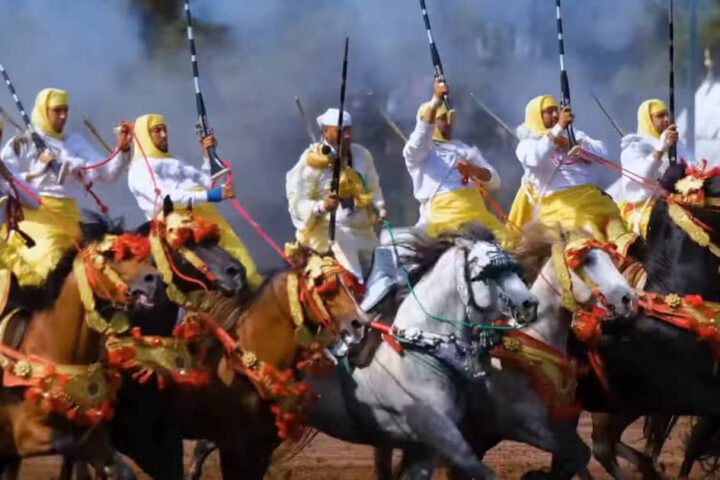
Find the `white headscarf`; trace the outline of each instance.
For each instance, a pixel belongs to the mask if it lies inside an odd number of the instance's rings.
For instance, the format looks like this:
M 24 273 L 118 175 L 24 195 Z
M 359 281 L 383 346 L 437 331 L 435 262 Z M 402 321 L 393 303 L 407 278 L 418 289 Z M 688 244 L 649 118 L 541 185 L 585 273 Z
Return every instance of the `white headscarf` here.
M 329 108 L 326 112 L 321 115 L 316 119 L 319 126 L 321 128 L 328 126 L 334 127 L 338 127 L 339 109 L 335 108 Z M 343 112 L 343 127 L 350 127 L 352 124 L 352 118 L 350 114 L 345 110 Z

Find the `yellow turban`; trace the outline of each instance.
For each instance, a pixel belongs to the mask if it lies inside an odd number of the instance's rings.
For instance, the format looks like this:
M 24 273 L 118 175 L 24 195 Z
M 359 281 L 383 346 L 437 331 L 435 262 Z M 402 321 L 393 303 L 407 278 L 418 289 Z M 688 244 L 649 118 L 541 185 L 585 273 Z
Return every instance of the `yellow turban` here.
M 157 114 L 147 114 L 137 118 L 134 123 L 135 141 L 133 158 L 143 158 L 143 152 L 147 157 L 162 158 L 167 158 L 171 156 L 169 152 L 164 152 L 157 148 L 150 135 L 150 130 L 154 127 L 160 125 L 167 125 L 164 116 Z
M 68 106 L 68 95 L 66 91 L 58 89 L 48 88 L 40 91 L 37 95 L 31 117 L 31 122 L 35 129 L 39 130 L 43 133 L 55 138 L 60 139 L 64 139 L 64 133 L 55 131 L 51 126 L 48 117 L 48 109 L 63 106 Z
M 436 117 L 448 114 L 448 122 L 452 125 L 455 119 L 455 111 L 456 110 L 452 109 L 448 112 L 447 105 L 444 101 L 436 111 Z M 418 111 L 417 116 L 419 118 L 423 117 L 432 106 L 433 102 L 429 101 L 421 105 Z M 434 141 L 442 142 L 446 142 L 450 139 L 445 138 L 440 131 L 436 127 L 433 137 Z
M 528 102 L 525 111 L 525 119 L 524 126 L 527 131 L 536 135 L 542 135 L 547 131 L 542 118 L 542 112 L 549 107 L 556 107 L 558 106 L 554 99 L 551 95 L 542 95 L 534 98 Z
M 668 111 L 667 107 L 663 101 L 658 99 L 652 99 L 642 102 L 638 109 L 637 115 L 638 125 L 637 134 L 644 134 L 652 137 L 658 139 L 660 138 L 660 134 L 653 125 L 652 119 L 652 115 L 664 111 Z

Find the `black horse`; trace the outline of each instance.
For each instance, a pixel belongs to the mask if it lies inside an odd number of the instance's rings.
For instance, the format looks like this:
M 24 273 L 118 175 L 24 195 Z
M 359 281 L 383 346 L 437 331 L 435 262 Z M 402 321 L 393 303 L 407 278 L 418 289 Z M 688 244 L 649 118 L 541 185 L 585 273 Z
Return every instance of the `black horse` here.
M 604 389 L 594 373 L 579 382 L 578 395 L 587 411 L 612 413 L 603 424 L 596 423 L 593 433 L 593 455 L 615 479 L 624 478 L 616 459 L 618 453 L 639 466 L 647 478 L 659 478 L 649 457 L 621 442 L 619 438 L 627 426 L 642 415 L 700 415 L 720 420 L 720 381 L 715 371 L 716 359 L 708 345 L 692 333 L 641 313 L 638 317 L 622 324 L 607 324 L 598 350 L 609 388 Z M 720 260 L 709 249 L 698 244 L 670 219 L 668 203 L 659 200 L 652 210 L 645 244 L 640 256 L 647 272 L 646 292 L 701 295 L 704 300 L 720 301 L 720 282 L 712 281 L 717 276 Z M 712 241 L 719 242 L 720 212 L 711 209 L 687 207 L 694 217 L 709 227 Z M 673 191 L 676 181 L 684 176 L 684 165 L 669 166 L 661 181 L 668 191 Z M 709 178 L 703 187 L 707 197 L 720 197 L 720 178 Z M 584 348 L 575 346 L 574 351 L 582 357 Z

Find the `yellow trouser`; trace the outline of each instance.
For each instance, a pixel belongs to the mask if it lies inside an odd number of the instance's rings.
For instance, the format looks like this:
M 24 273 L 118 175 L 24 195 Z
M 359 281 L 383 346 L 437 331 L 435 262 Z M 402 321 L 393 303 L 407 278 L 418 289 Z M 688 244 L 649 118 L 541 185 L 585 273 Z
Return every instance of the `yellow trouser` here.
M 475 189 L 462 189 L 444 193 L 431 198 L 428 213 L 427 233 L 431 236 L 436 236 L 444 232 L 459 230 L 461 225 L 468 223 L 479 223 L 489 229 L 495 236 L 497 240 L 503 247 L 507 246 L 509 238 L 507 230 L 500 220 L 488 211 L 481 193 Z
M 646 238 L 647 230 L 652 210 L 657 199 L 651 198 L 633 204 L 623 200 L 619 205 L 621 215 L 625 222 L 628 229 L 639 235 L 643 238 Z
M 26 247 L 16 234 L 11 237 L 6 247 L 0 250 L 0 262 L 15 274 L 21 286 L 41 286 L 65 254 L 74 247 L 73 242 L 81 239 L 80 220 L 80 213 L 75 201 L 71 199 L 63 199 L 51 197 L 42 197 L 41 207 L 36 210 L 23 209 L 24 220 L 18 226 L 35 241 L 36 245 L 31 248 Z M 2 226 L 2 234 L 6 235 L 7 227 Z
M 538 209 L 538 220 L 545 225 L 553 227 L 559 225 L 565 230 L 588 229 L 596 239 L 603 241 L 613 241 L 628 233 L 617 205 L 613 201 L 611 197 L 601 192 L 595 185 L 586 184 L 561 190 L 546 196 L 541 200 Z
M 258 272 L 256 266 L 243 243 L 236 234 L 232 228 L 218 211 L 213 204 L 205 203 L 193 207 L 193 214 L 215 223 L 219 226 L 220 236 L 219 246 L 226 250 L 232 256 L 241 262 L 246 269 L 248 284 L 252 289 L 256 289 L 262 284 L 263 280 L 262 276 Z
M 538 202 L 538 197 L 533 187 L 528 182 L 523 182 L 520 187 L 512 203 L 508 216 L 507 228 L 509 232 L 512 232 L 513 246 L 519 241 L 523 229 L 525 225 L 532 220 L 534 212 L 535 206 Z

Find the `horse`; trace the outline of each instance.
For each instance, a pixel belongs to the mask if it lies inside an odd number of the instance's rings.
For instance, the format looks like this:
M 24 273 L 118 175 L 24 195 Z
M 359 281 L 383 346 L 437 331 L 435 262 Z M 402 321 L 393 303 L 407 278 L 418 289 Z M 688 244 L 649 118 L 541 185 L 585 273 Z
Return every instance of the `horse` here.
M 155 265 L 161 265 L 164 281 L 171 285 L 162 287 L 162 293 L 169 291 L 176 301 L 184 302 L 188 297 L 178 298 L 194 291 L 196 301 L 214 302 L 224 297 L 233 300 L 238 309 L 249 297 L 244 266 L 218 245 L 219 236 L 216 225 L 194 216 L 190 202 L 185 209 L 176 209 L 170 198 L 166 196 L 161 214 L 152 221 L 137 227 L 136 233 L 150 239 Z M 117 395 L 118 399 L 115 416 L 109 423 L 113 445 L 122 453 L 128 456 L 144 471 L 154 478 L 176 479 L 183 476 L 182 436 L 172 413 L 168 393 L 160 391 L 156 376 L 145 383 L 139 383 L 130 372 L 123 375 L 123 381 Z M 145 336 L 172 337 L 178 318 L 179 304 L 172 302 L 164 302 L 156 308 L 130 315 L 130 320 Z M 73 466 L 73 459 L 65 459 L 63 470 L 72 471 L 73 467 L 85 472 L 86 467 L 78 462 Z
M 613 412 L 613 416 L 593 414 L 593 455 L 615 479 L 625 478 L 617 463 L 616 455 L 620 454 L 640 467 L 646 478 L 659 478 L 649 457 L 621 442 L 620 438 L 626 427 L 642 414 L 720 416 L 720 385 L 715 374 L 716 354 L 710 342 L 702 341 L 692 328 L 681 328 L 661 319 L 649 309 L 632 320 L 618 325 L 604 334 L 596 352 L 603 366 L 601 373 L 594 371 L 579 383 L 578 393 L 588 411 L 599 413 Z M 720 263 L 713 246 L 717 239 L 714 227 L 720 224 L 713 208 L 704 208 L 705 202 L 697 200 L 699 187 L 703 198 L 712 199 L 720 197 L 720 179 L 714 176 L 707 178 L 697 172 L 688 176 L 685 183 L 696 200 L 688 202 L 676 195 L 667 201 L 658 200 L 652 209 L 642 261 L 647 272 L 646 291 L 668 296 L 656 297 L 664 309 L 674 297 L 681 301 L 674 307 L 687 307 L 683 295 L 700 295 L 701 300 L 720 300 L 720 285 L 716 282 L 702 282 L 697 279 L 716 277 Z M 668 168 L 661 182 L 671 193 L 679 179 L 685 177 L 685 166 L 680 164 Z M 693 444 L 691 440 L 688 450 L 692 458 Z M 686 474 L 690 471 L 685 464 L 682 473 Z M 710 226 L 709 232 L 703 230 L 703 225 Z
M 637 301 L 632 288 L 616 267 L 616 255 L 612 248 L 595 241 L 583 231 L 565 232 L 531 224 L 524 229 L 522 241 L 514 253 L 530 281 L 534 280 L 531 290 L 539 299 L 538 320 L 517 331 L 507 332 L 503 344 L 490 353 L 499 358 L 501 364 L 470 385 L 467 414 L 463 421 L 463 431 L 478 458 L 483 458 L 486 452 L 502 440 L 510 440 L 528 444 L 553 454 L 552 469 L 547 478 L 571 478 L 576 474 L 585 473 L 591 452 L 575 432 L 580 408 L 574 400 L 575 370 L 565 351 L 572 318 L 567 301 L 591 310 L 600 301 L 613 317 L 625 318 L 635 313 Z M 391 478 L 390 452 L 376 452 L 378 478 Z M 412 450 L 404 454 L 399 473 L 411 469 L 414 463 L 423 460 L 415 458 L 416 453 Z M 450 473 L 453 479 L 470 478 L 454 465 Z M 524 478 L 546 478 L 545 473 L 529 471 Z
M 470 474 L 480 478 L 494 478 L 492 471 L 473 455 L 457 426 L 465 408 L 463 398 L 469 378 L 482 374 L 485 367 L 471 360 L 493 341 L 494 334 L 474 335 L 479 331 L 488 332 L 492 323 L 503 315 L 509 315 L 522 325 L 535 319 L 537 301 L 519 277 L 519 267 L 500 249 L 489 230 L 476 226 L 459 234 L 447 234 L 433 240 L 417 237 L 402 246 L 403 257 L 413 289 L 401 302 L 393 324 L 386 332 L 396 340 L 380 345 L 367 367 L 350 369 L 346 360 L 341 360 L 333 376 L 308 375 L 306 379 L 318 394 L 318 398 L 309 408 L 309 426 L 342 440 L 382 447 L 412 447 L 432 458 L 437 451 L 446 456 Z M 398 354 L 396 342 L 403 344 L 403 354 Z M 426 478 L 421 471 L 413 478 Z
M 358 286 L 353 276 L 332 257 L 302 249 L 293 256 L 295 266 L 269 277 L 239 316 L 219 313 L 226 307 L 220 303 L 212 313 L 215 318 L 226 318 L 224 327 L 236 341 L 236 345 L 245 355 L 274 369 L 287 371 L 284 378 L 292 382 L 289 371 L 297 371 L 297 361 L 313 361 L 302 356 L 303 351 L 315 351 L 315 360 L 331 355 L 326 349 L 336 348 L 341 352 L 361 339 L 363 326 L 369 322 L 357 305 Z M 215 374 L 207 388 L 190 390 L 179 385 L 173 389 L 173 411 L 185 438 L 209 440 L 219 449 L 221 469 L 224 478 L 262 479 L 268 467 L 271 455 L 280 442 L 278 433 L 286 433 L 281 413 L 268 407 L 279 404 L 268 397 L 266 388 L 260 387 L 253 373 L 234 368 L 220 344 L 215 343 L 208 351 L 208 359 Z M 199 478 L 204 460 L 211 449 L 206 449 L 203 455 L 196 458 L 192 478 Z
M 107 374 L 100 361 L 102 342 L 106 334 L 116 334 L 126 328 L 126 315 L 154 308 L 156 304 L 162 302 L 160 273 L 147 262 L 149 250 L 145 241 L 134 234 L 122 232 L 121 224 L 92 221 L 81 225 L 83 237 L 76 248 L 67 252 L 42 287 L 21 288 L 8 272 L 3 272 L 3 289 L 10 286 L 0 325 L 0 355 L 4 373 L 0 397 L 0 421 L 4 424 L 1 443 L 2 468 L 10 476 L 17 474 L 20 458 L 57 453 L 83 459 L 102 472 L 112 466 L 112 452 L 103 423 L 111 415 L 113 394 L 117 386 L 112 374 Z

